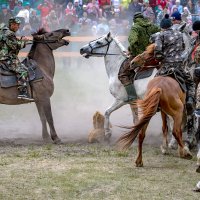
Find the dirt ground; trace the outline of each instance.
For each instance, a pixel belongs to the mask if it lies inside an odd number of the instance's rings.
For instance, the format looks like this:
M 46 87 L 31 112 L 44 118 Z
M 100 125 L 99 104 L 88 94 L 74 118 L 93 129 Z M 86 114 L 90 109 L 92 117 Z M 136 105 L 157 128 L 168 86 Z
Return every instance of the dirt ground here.
M 111 116 L 111 121 L 113 128 L 113 133 L 111 142 L 111 146 L 92 145 L 87 143 L 88 134 L 92 127 L 92 120 L 93 114 L 97 111 L 103 113 L 112 103 L 114 99 L 109 92 L 108 87 L 108 80 L 102 58 L 94 59 L 95 58 L 86 59 L 80 57 L 76 59 L 71 59 L 67 58 L 63 60 L 56 59 L 57 66 L 55 76 L 55 91 L 52 97 L 52 111 L 56 130 L 58 135 L 64 144 L 60 145 L 44 144 L 41 137 L 41 125 L 37 111 L 34 103 L 16 106 L 1 105 L 0 120 L 0 199 L 57 199 L 82 199 L 80 200 L 109 199 L 118 200 L 125 199 L 135 199 L 142 200 L 151 199 L 160 200 L 164 199 L 185 200 L 195 200 L 199 199 L 198 194 L 193 194 L 192 189 L 198 180 L 195 170 L 195 158 L 191 161 L 187 161 L 178 158 L 177 154 L 174 151 L 173 156 L 163 157 L 159 149 L 162 140 L 161 129 L 161 122 L 159 112 L 152 120 L 147 131 L 147 137 L 145 138 L 144 157 L 146 167 L 139 169 L 134 167 L 133 160 L 136 156 L 136 148 L 128 153 L 123 153 L 116 151 L 114 145 L 119 136 L 126 131 L 118 126 L 132 126 L 132 117 L 129 106 L 125 106 L 114 112 Z

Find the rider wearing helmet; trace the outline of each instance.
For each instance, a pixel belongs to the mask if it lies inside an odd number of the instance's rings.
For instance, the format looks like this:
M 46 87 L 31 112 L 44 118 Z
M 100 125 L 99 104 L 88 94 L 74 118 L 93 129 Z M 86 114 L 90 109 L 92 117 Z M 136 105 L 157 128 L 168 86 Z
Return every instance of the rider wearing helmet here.
M 11 71 L 13 71 L 16 73 L 18 86 L 19 93 L 18 98 L 20 99 L 33 100 L 33 99 L 29 97 L 27 86 L 28 78 L 28 74 L 27 69 L 20 61 L 17 55 L 18 55 L 19 51 L 26 46 L 26 41 L 27 43 L 28 39 L 24 37 L 22 39 L 18 39 L 15 34 L 18 30 L 20 26 L 21 21 L 17 18 L 13 17 L 9 19 L 9 27 L 5 26 L 1 29 L 0 33 L 2 40 L 1 38 L 0 55 L 0 62 L 5 63 Z

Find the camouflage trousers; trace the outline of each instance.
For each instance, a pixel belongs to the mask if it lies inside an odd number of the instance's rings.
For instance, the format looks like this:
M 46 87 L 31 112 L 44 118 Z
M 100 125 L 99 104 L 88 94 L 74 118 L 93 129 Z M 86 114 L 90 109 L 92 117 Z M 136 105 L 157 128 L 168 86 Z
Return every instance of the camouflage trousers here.
M 131 55 L 130 58 L 125 60 L 122 64 L 119 70 L 118 77 L 118 78 L 124 86 L 128 85 L 133 83 L 133 78 L 135 74 L 135 72 L 133 68 L 132 69 L 130 64 L 133 58 Z
M 200 109 L 200 85 L 199 83 L 196 91 L 196 109 Z
M 16 59 L 14 59 L 12 60 L 7 61 L 8 65 L 8 67 L 10 70 L 15 72 L 17 77 L 17 82 L 19 87 L 21 86 L 23 87 L 24 85 L 25 87 L 28 80 L 28 71 L 25 65 L 20 62 L 20 60 Z
M 168 75 L 171 76 L 171 74 L 178 72 L 178 73 L 184 81 L 186 85 L 187 93 L 187 98 L 189 97 L 193 97 L 191 98 L 195 99 L 195 84 L 190 73 L 185 71 L 182 66 L 182 65 L 181 61 L 180 63 L 164 63 L 158 72 L 157 75 L 166 76 Z

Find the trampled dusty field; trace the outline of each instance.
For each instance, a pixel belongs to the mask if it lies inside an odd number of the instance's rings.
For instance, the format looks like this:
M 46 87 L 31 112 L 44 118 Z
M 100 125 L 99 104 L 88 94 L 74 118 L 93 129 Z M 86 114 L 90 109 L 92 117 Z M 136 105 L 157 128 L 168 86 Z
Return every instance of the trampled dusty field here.
M 32 199 L 36 200 L 41 199 L 71 200 L 78 199 L 82 200 L 107 199 L 120 200 L 127 199 L 150 200 L 148 199 L 161 200 L 167 199 L 192 200 L 199 200 L 199 193 L 195 193 L 191 190 L 199 179 L 199 175 L 195 171 L 196 160 L 184 160 L 179 158 L 176 151 L 172 151 L 172 154 L 163 156 L 158 147 L 145 144 L 143 154 L 144 168 L 137 168 L 133 165 L 136 157 L 136 148 L 135 146 L 127 152 L 120 152 L 116 150 L 114 146 L 80 143 L 67 143 L 62 145 L 44 144 L 27 144 L 19 145 L 6 141 L 0 143 L 0 175 L 1 179 L 0 190 L 0 199 L 10 200 L 11 199 L 15 200 Z
M 113 99 L 108 90 L 108 81 L 104 67 L 103 60 L 78 58 L 78 60 L 56 60 L 57 68 L 55 76 L 55 92 L 52 98 L 52 109 L 55 125 L 58 135 L 63 141 L 63 145 L 43 144 L 41 137 L 41 126 L 37 112 L 34 104 L 15 106 L 11 106 L 1 105 L 0 120 L 0 199 L 5 200 L 17 200 L 30 199 L 34 200 L 43 199 L 68 200 L 92 200 L 96 199 L 123 200 L 167 200 L 200 200 L 200 194 L 191 190 L 200 179 L 200 175 L 195 172 L 196 158 L 196 151 L 192 152 L 194 156 L 193 160 L 184 160 L 179 158 L 176 151 L 172 151 L 170 155 L 163 156 L 160 151 L 159 146 L 162 140 L 161 133 L 161 125 L 159 113 L 151 122 L 145 141 L 143 157 L 144 164 L 144 168 L 136 168 L 134 162 L 136 155 L 136 145 L 127 152 L 121 152 L 117 151 L 114 144 L 116 140 L 124 131 L 117 126 L 130 126 L 132 121 L 130 109 L 126 106 L 117 111 L 112 114 L 111 119 L 113 127 L 113 133 L 111 146 L 107 146 L 98 144 L 87 144 L 87 138 L 89 131 L 92 127 L 92 116 L 97 110 L 103 113 L 107 107 L 111 105 Z

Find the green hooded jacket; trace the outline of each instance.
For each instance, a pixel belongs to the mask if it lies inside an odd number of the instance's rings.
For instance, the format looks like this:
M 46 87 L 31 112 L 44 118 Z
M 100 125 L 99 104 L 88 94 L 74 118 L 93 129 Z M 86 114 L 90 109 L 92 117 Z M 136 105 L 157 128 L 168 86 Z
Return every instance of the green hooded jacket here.
M 145 50 L 149 43 L 150 36 L 155 33 L 160 31 L 160 28 L 149 21 L 148 19 L 144 18 L 136 18 L 129 34 L 128 40 L 129 42 L 129 48 L 128 48 L 132 56 L 136 56 L 144 51 L 146 51 Z

